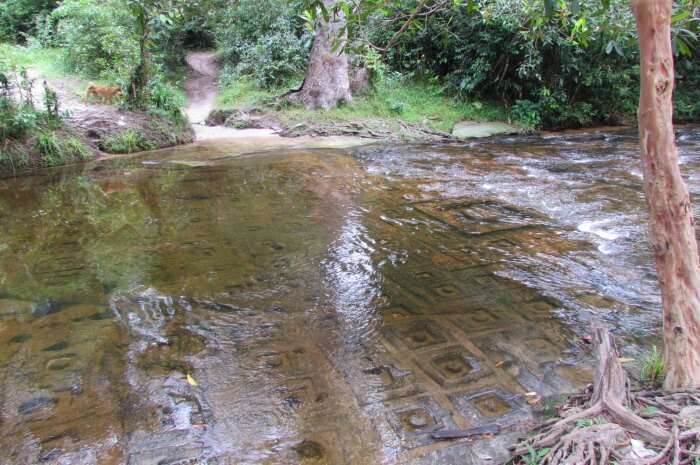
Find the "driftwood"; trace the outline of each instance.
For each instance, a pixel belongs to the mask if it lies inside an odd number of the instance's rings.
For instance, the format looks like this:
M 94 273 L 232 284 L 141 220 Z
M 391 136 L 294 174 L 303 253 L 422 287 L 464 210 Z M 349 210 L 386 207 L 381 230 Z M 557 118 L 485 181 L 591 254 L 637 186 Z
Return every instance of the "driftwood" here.
M 621 464 L 650 465 L 671 464 L 677 465 L 696 464 L 695 460 L 700 457 L 700 425 L 683 419 L 682 411 L 691 406 L 697 406 L 700 399 L 700 390 L 674 391 L 651 391 L 631 392 L 629 379 L 619 360 L 619 355 L 612 338 L 607 329 L 594 327 L 593 331 L 595 347 L 598 363 L 594 383 L 585 393 L 571 397 L 561 412 L 562 419 L 545 423 L 537 428 L 534 435 L 525 439 L 512 449 L 513 457 L 509 463 L 516 464 L 529 463 L 523 458 L 535 450 L 549 449 L 539 461 L 540 465 L 604 465 L 615 461 Z M 631 439 L 642 440 L 649 455 L 652 450 L 656 455 L 644 458 L 637 456 L 631 446 Z

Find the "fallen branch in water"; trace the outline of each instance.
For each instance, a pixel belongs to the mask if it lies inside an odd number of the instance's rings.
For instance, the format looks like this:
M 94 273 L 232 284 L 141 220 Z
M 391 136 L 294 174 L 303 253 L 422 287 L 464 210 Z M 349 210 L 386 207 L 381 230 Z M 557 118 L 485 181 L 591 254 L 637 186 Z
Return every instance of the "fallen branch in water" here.
M 606 465 L 615 460 L 618 464 L 651 465 L 695 465 L 700 463 L 700 390 L 694 389 L 678 391 L 647 391 L 631 392 L 629 379 L 619 360 L 619 355 L 612 338 L 607 329 L 593 327 L 593 333 L 598 365 L 594 384 L 584 393 L 571 397 L 560 413 L 561 419 L 546 422 L 535 429 L 532 436 L 524 440 L 512 449 L 512 457 L 508 463 L 514 465 L 537 463 L 543 465 Z

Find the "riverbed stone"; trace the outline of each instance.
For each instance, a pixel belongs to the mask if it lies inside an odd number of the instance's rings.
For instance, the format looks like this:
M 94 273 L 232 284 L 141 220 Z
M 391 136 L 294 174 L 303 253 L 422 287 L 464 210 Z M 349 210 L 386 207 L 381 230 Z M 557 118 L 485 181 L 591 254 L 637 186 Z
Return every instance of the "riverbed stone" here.
M 47 364 L 47 368 L 50 370 L 57 371 L 62 370 L 70 366 L 72 362 L 72 359 L 68 357 L 61 357 L 54 359 L 50 360 Z
M 42 396 L 23 402 L 18 408 L 18 413 L 22 415 L 30 414 L 40 410 L 54 406 L 56 404 L 56 400 L 49 397 Z
M 458 139 L 464 139 L 488 137 L 496 135 L 518 134 L 522 132 L 522 129 L 510 124 L 499 122 L 482 122 L 466 121 L 455 124 L 451 134 Z

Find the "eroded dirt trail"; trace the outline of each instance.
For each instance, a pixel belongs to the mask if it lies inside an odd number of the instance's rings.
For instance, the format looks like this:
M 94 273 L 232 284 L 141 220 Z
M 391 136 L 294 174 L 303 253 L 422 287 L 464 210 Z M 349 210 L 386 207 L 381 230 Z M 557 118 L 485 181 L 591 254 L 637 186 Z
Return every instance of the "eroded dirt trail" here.
M 210 51 L 208 52 L 192 52 L 187 55 L 186 61 L 191 69 L 191 75 L 185 84 L 185 88 L 188 101 L 188 105 L 185 111 L 192 124 L 203 124 L 210 112 L 214 107 L 217 94 L 217 81 L 220 71 L 220 67 L 217 61 L 215 52 Z

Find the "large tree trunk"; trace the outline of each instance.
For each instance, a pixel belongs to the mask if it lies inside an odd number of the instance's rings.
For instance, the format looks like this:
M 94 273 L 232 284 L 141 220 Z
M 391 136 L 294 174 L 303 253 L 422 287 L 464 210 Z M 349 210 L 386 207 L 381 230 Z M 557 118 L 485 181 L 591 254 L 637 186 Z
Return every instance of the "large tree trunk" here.
M 301 102 L 310 110 L 322 109 L 327 110 L 335 107 L 342 102 L 350 102 L 352 98 L 350 87 L 349 70 L 349 61 L 344 49 L 347 34 L 341 34 L 345 23 L 342 11 L 336 15 L 331 14 L 335 0 L 323 0 L 331 16 L 330 21 L 326 22 L 320 18 L 309 59 L 309 63 L 303 86 L 297 91 L 287 95 L 290 100 Z
M 637 19 L 641 61 L 641 92 L 639 108 L 639 128 L 645 192 L 650 214 L 650 233 L 662 295 L 666 374 L 665 388 L 700 387 L 700 263 L 689 194 L 679 168 L 672 121 L 672 97 L 674 82 L 674 69 L 670 30 L 671 22 L 672 0 L 632 0 L 632 8 Z

